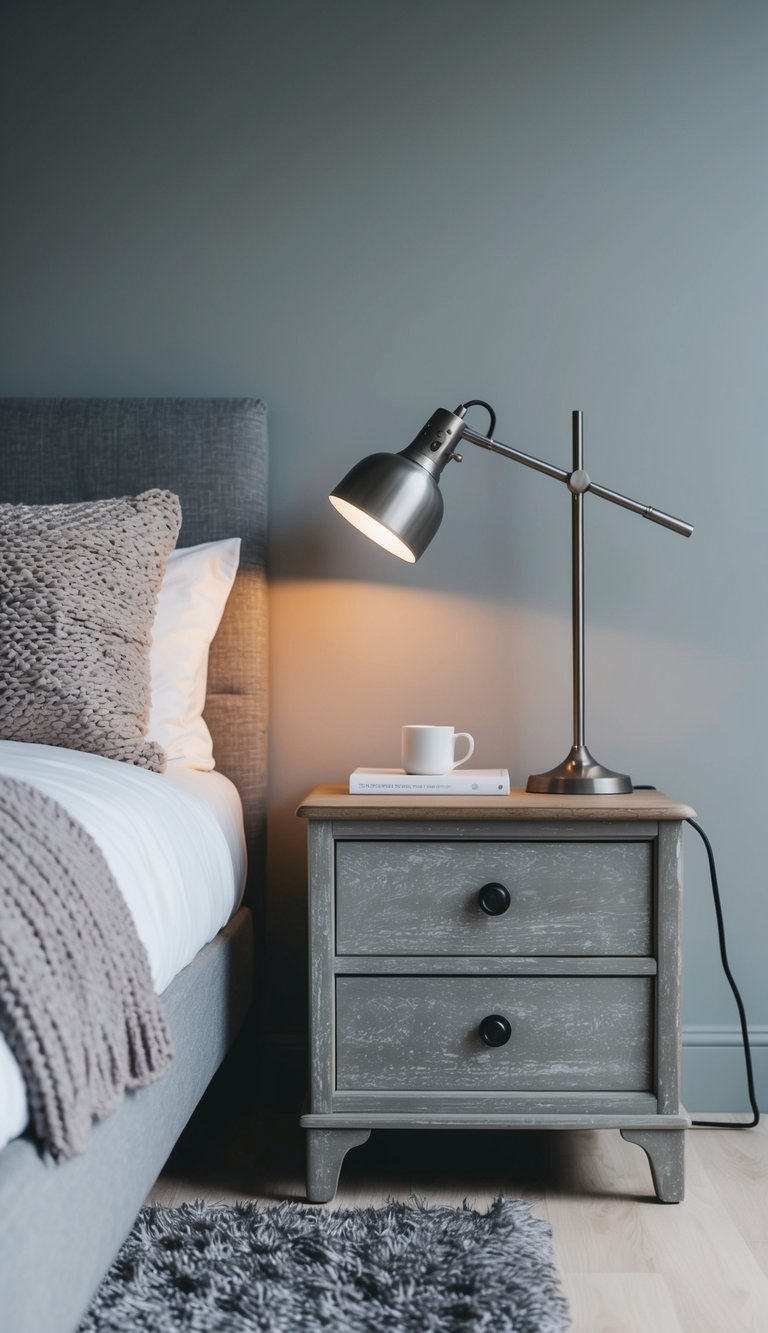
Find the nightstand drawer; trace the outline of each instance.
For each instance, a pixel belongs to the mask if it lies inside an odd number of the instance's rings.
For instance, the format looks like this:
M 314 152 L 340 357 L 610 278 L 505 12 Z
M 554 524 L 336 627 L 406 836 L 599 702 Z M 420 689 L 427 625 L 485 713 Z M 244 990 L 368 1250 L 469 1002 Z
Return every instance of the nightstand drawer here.
M 614 978 L 338 977 L 336 984 L 336 1088 L 341 1091 L 442 1091 L 603 1090 L 650 1091 L 653 1085 L 652 1024 L 652 982 L 644 977 Z M 509 1024 L 510 1035 L 503 1045 L 488 1046 L 480 1035 L 484 1019 L 498 1015 Z M 498 1035 L 499 1024 L 490 1024 L 490 1036 Z
M 648 955 L 652 953 L 652 844 L 648 842 L 505 842 L 349 841 L 336 844 L 336 951 L 342 955 Z M 501 885 L 510 898 L 496 890 L 480 893 L 487 885 Z

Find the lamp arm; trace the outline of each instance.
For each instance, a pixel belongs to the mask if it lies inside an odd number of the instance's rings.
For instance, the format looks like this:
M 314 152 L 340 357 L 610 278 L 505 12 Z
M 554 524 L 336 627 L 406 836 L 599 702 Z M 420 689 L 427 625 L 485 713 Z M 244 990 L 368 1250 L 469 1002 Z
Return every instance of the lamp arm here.
M 534 469 L 567 484 L 569 479 L 570 473 L 562 469 L 516 449 L 481 435 L 468 426 L 464 425 L 462 433 L 462 439 L 490 451 Z
M 462 438 L 468 442 L 540 472 L 564 483 L 575 493 L 589 493 L 615 504 L 686 537 L 690 537 L 693 531 L 691 524 L 591 481 L 585 473 L 581 472 L 578 485 L 570 485 L 573 474 L 535 457 L 484 436 L 464 424 Z

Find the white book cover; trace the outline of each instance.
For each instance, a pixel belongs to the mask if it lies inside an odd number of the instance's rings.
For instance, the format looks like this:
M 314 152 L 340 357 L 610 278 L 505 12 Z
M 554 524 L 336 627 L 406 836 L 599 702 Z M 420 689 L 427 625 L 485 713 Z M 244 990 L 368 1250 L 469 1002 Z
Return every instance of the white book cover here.
M 460 769 L 444 774 L 408 774 L 403 769 L 389 768 L 357 768 L 349 777 L 349 792 L 353 795 L 377 794 L 382 795 L 424 794 L 429 795 L 510 795 L 510 782 L 508 769 Z

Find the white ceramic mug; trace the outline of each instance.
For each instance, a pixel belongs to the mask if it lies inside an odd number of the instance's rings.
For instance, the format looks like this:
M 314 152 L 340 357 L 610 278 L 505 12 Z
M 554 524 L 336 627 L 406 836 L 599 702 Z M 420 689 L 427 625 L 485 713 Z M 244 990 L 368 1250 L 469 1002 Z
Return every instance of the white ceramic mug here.
M 401 760 L 403 769 L 410 774 L 429 774 L 438 775 L 448 773 L 468 760 L 474 752 L 474 739 L 469 733 L 457 732 L 451 726 L 417 725 L 402 726 L 401 741 Z M 459 760 L 455 756 L 456 741 L 463 738 L 468 742 L 468 750 Z

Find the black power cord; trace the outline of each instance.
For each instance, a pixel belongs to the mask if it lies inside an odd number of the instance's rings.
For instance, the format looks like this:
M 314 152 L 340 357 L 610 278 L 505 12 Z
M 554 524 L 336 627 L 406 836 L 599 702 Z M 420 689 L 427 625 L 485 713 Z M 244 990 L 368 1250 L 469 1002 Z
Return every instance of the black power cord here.
M 492 439 L 496 423 L 496 413 L 489 403 L 484 400 L 476 399 L 467 400 L 461 405 L 466 409 L 472 406 L 481 406 L 488 412 L 489 416 L 488 438 Z
M 686 822 L 698 833 L 703 842 L 708 860 L 717 925 L 721 961 L 724 973 L 735 999 L 739 1015 L 743 1045 L 749 1100 L 753 1115 L 751 1121 L 727 1122 L 700 1120 L 692 1120 L 691 1126 L 725 1130 L 741 1130 L 754 1128 L 759 1124 L 760 1115 L 755 1088 L 752 1057 L 746 1012 L 741 994 L 731 970 L 728 958 L 723 914 L 714 852 L 708 836 L 702 827 L 691 817 Z M 653 785 L 638 785 L 633 790 L 657 790 Z

